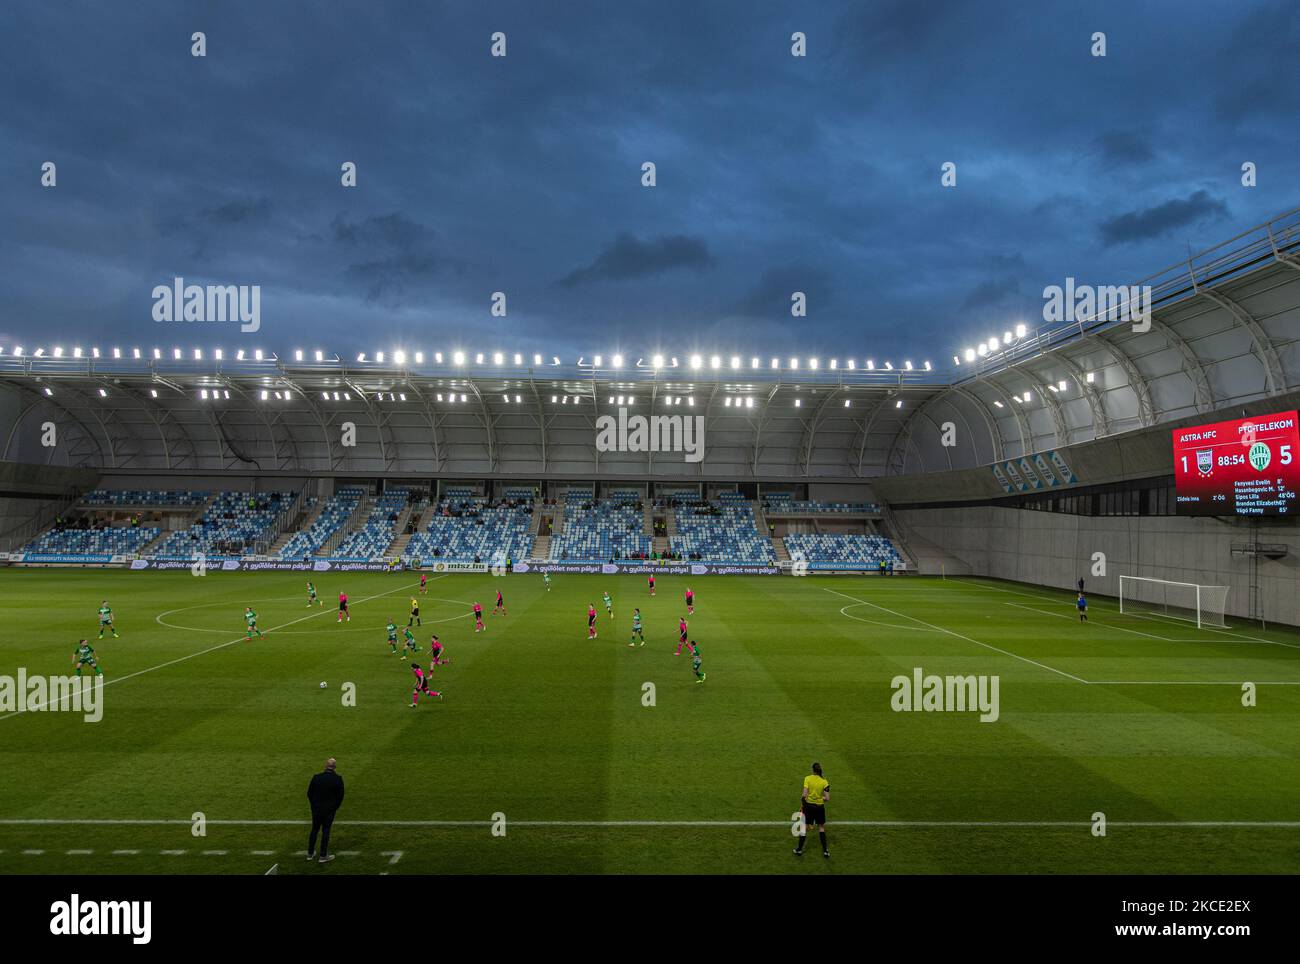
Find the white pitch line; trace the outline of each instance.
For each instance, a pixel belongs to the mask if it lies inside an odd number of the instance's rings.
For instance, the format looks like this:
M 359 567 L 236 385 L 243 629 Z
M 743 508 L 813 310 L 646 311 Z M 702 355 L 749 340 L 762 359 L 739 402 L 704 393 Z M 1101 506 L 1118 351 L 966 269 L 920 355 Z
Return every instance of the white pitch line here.
M 1056 602 L 1064 602 L 1061 596 L 1024 592 L 986 585 L 976 582 L 963 582 L 962 584 L 989 591 L 993 591 Z M 1246 640 L 1292 648 L 1300 649 L 1300 644 L 1290 643 L 1237 633 L 1224 628 L 1210 627 L 1199 627 L 1204 632 L 1215 632 Z M 1161 618 L 1176 619 L 1180 622 L 1191 622 L 1177 617 L 1162 616 L 1158 614 L 1139 614 L 1119 613 L 1136 619 L 1149 619 L 1154 621 Z M 1112 610 L 1119 612 L 1117 603 L 1107 600 L 1097 605 L 1103 605 Z M 1069 594 L 1072 590 L 1061 589 L 1060 594 Z M 964 577 L 954 577 L 955 582 Z M 1105 624 L 1117 628 L 1122 628 L 1111 624 Z
M 1216 627 L 1202 626 L 1199 631 L 1223 634 L 1244 640 L 1296 649 L 1300 649 L 1300 645 L 1238 633 Z M 1134 618 L 1156 621 L 1162 618 L 1178 620 L 1180 622 L 1192 622 L 1188 620 L 1183 620 L 1178 617 L 1166 616 L 1159 614 L 1124 614 L 1130 615 Z
M 161 669 L 246 641 L 247 637 L 241 636 L 227 642 L 210 647 L 195 653 L 173 659 L 149 668 L 122 676 L 106 679 L 103 685 L 107 687 Z M 321 610 L 269 629 L 265 632 L 269 634 L 288 626 L 329 613 L 328 609 Z M 417 583 L 404 585 L 387 592 L 376 594 L 356 601 L 360 604 L 398 592 L 405 591 Z M 46 708 L 47 704 L 41 704 L 34 708 L 16 711 L 0 716 L 0 720 L 16 717 L 24 713 L 38 712 Z M 57 703 L 61 703 L 73 695 L 69 693 L 59 698 Z M 438 579 L 445 578 L 445 574 L 433 578 Z
M 1205 685 L 1209 686 L 1222 685 L 1241 687 L 1245 681 L 1257 685 L 1300 686 L 1300 681 L 1247 680 L 1243 679 L 1232 681 L 1192 681 L 1188 680 L 1178 681 L 1089 681 L 1094 685 L 1106 685 L 1110 686 L 1133 685 L 1182 686 L 1188 686 Z
M 1089 685 L 1150 685 L 1171 686 L 1194 685 L 1224 685 L 1239 686 L 1248 680 L 1228 681 L 1107 681 L 1090 680 Z M 1097 623 L 1097 625 L 1163 641 L 1178 643 L 1212 643 L 1214 640 L 1196 639 L 1179 639 L 1149 634 L 1108 623 Z M 1014 603 L 1007 602 L 1006 605 L 1046 615 L 1069 619 L 1073 618 L 1064 614 L 1051 612 Z M 1257 685 L 1300 685 L 1300 681 L 1249 680 Z
M 134 849 L 120 849 L 112 851 L 113 855 L 138 855 L 141 851 Z
M 558 827 L 587 828 L 636 828 L 640 827 L 727 828 L 791 827 L 791 820 L 514 820 L 508 822 L 507 827 L 543 828 Z M 1060 821 L 1006 820 L 835 820 L 833 825 L 843 827 L 892 827 L 903 828 L 952 827 L 1091 827 L 1093 822 L 1086 820 Z M 1108 826 L 1132 827 L 1279 828 L 1300 828 L 1300 821 L 1184 820 L 1150 821 L 1124 821 L 1108 820 Z M 412 828 L 442 827 L 465 828 L 492 827 L 495 821 L 486 820 L 371 820 L 335 821 L 333 826 L 382 826 Z M 156 824 L 191 823 L 183 820 L 86 820 L 70 819 L 36 821 L 40 823 L 77 824 Z M 219 822 L 228 825 L 310 825 L 310 820 L 228 820 Z M 404 851 L 390 851 L 380 853 L 395 864 Z M 250 850 L 252 856 L 273 856 L 274 850 Z M 360 851 L 339 851 L 339 855 L 359 855 Z M 159 851 L 163 854 L 180 855 L 188 851 Z M 116 854 L 138 854 L 138 850 L 112 852 Z M 0 823 L 9 824 L 31 822 L 9 820 Z M 208 820 L 209 826 L 219 821 Z M 45 851 L 24 851 L 38 854 Z
M 1004 655 L 1030 664 L 1088 686 L 1089 681 L 1074 675 L 1028 658 L 974 639 L 970 637 L 906 614 L 900 613 L 882 606 L 830 589 L 821 587 L 826 591 L 887 612 L 900 618 L 909 619 L 934 630 L 966 641 Z
M 1210 643 L 1214 640 L 1200 639 L 1180 639 L 1151 634 L 1103 622 L 1093 621 L 1096 625 L 1153 639 L 1169 642 Z M 1011 602 L 1005 602 L 1004 605 L 1041 614 L 1073 621 L 1075 617 L 1061 613 L 1044 610 Z
M 874 625 L 880 626 L 891 629 L 921 632 L 925 630 L 922 628 L 883 622 L 853 615 L 846 610 L 855 608 L 857 604 L 850 604 L 841 608 L 839 612 L 846 617 Z

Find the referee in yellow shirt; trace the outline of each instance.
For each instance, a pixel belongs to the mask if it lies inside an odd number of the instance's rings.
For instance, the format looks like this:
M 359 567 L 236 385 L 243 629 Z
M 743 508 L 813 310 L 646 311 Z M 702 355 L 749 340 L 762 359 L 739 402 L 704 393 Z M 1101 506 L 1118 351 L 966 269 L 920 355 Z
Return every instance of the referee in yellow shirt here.
M 793 852 L 795 856 L 802 856 L 803 848 L 807 838 L 808 827 L 814 825 L 818 828 L 824 858 L 829 858 L 825 825 L 826 824 L 825 805 L 829 800 L 829 783 L 824 777 L 820 763 L 812 762 L 812 772 L 803 780 L 801 811 L 804 817 L 803 833 L 799 835 L 797 846 Z

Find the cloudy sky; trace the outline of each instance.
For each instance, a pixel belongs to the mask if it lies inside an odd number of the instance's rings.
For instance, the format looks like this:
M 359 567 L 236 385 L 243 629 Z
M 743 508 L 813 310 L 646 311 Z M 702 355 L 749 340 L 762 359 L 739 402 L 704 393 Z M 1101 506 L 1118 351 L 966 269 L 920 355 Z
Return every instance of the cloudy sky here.
M 1045 284 L 1134 282 L 1300 203 L 1296 67 L 1300 22 L 1291 0 L 1167 2 L 754 2 L 579 2 L 575 0 L 285 3 L 280 0 L 96 3 L 6 0 L 0 25 L 0 345 L 42 342 L 363 350 L 413 348 L 642 354 L 702 351 L 949 360 L 954 350 L 1014 321 L 1039 321 Z M 151 290 L 179 276 L 198 284 L 260 284 L 262 331 L 241 336 L 233 326 L 153 322 Z M 807 292 L 808 318 L 790 318 L 790 293 Z M 357 163 L 358 187 L 340 186 L 342 162 Z M 491 292 L 507 293 L 507 317 L 490 316 Z M 1241 186 L 1243 162 L 1258 165 L 1258 187 Z M 192 32 L 206 33 L 207 57 L 191 57 Z M 793 32 L 807 34 L 807 57 L 790 56 Z M 1093 32 L 1106 33 L 1107 57 L 1090 56 Z M 57 187 L 41 187 L 41 165 L 57 164 Z M 505 32 L 507 56 L 491 57 L 492 32 Z M 657 165 L 657 187 L 641 186 L 641 164 Z M 957 164 L 957 186 L 940 185 L 943 163 Z

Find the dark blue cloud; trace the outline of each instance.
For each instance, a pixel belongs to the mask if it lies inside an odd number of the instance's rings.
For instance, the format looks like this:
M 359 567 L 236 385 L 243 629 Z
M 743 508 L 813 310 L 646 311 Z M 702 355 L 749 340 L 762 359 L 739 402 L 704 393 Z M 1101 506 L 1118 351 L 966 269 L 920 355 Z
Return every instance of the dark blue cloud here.
M 1202 223 L 1222 221 L 1228 217 L 1228 206 L 1222 199 L 1211 197 L 1207 191 L 1199 190 L 1185 198 L 1177 198 L 1138 210 L 1126 212 L 1104 221 L 1099 228 L 1102 239 L 1111 243 L 1126 243 L 1164 237 L 1179 229 Z
M 954 348 L 1041 310 L 1034 294 L 1068 276 L 1128 284 L 1295 205 L 1297 85 L 1288 84 L 1300 29 L 1286 1 L 1209 2 L 1197 17 L 1127 2 L 855 3 L 666 2 L 635 4 L 342 0 L 310 9 L 289 2 L 113 5 L 10 0 L 0 42 L 0 340 L 113 338 L 143 344 L 193 336 L 151 322 L 149 292 L 173 276 L 263 286 L 261 347 L 283 350 L 302 343 L 342 352 L 417 343 L 429 348 L 490 340 L 502 347 L 576 354 L 660 349 L 946 358 Z M 789 293 L 808 293 L 808 317 L 790 317 Z M 507 32 L 508 57 L 489 57 L 491 32 Z M 40 164 L 58 163 L 59 187 L 40 187 Z M 190 57 L 192 31 L 207 32 L 208 57 Z M 1239 185 L 1244 161 L 1259 166 L 1259 188 Z M 1107 32 L 1108 57 L 1090 57 L 1090 36 Z M 508 293 L 509 316 L 490 314 L 493 291 Z M 806 33 L 808 57 L 790 56 L 792 32 Z M 957 187 L 940 186 L 940 165 L 957 164 Z M 658 165 L 658 187 L 640 186 L 645 161 Z M 340 185 L 342 163 L 357 164 L 357 188 Z

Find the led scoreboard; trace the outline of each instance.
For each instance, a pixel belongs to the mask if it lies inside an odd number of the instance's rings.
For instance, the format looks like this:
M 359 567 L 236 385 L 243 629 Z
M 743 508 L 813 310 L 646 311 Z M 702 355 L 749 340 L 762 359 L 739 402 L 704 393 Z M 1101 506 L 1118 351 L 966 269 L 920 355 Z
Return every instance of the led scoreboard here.
M 1300 511 L 1295 495 L 1300 487 L 1300 433 L 1297 428 L 1297 412 L 1293 411 L 1174 430 L 1172 434 L 1176 490 L 1176 512 L 1180 515 L 1286 515 Z

